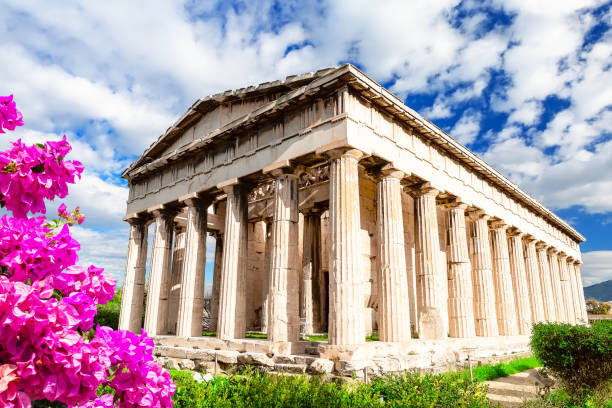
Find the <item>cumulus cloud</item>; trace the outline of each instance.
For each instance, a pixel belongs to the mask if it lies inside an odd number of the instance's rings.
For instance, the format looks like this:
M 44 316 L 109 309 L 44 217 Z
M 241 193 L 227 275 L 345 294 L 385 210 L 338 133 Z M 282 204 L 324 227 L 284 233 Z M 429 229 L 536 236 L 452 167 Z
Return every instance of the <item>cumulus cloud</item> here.
M 468 111 L 456 122 L 450 133 L 450 135 L 463 144 L 466 145 L 473 143 L 476 139 L 480 130 L 480 122 L 482 118 L 481 114 L 477 112 L 472 112 Z
M 583 264 L 581 267 L 581 273 L 583 286 L 588 286 L 612 279 L 612 251 L 591 251 L 582 253 L 583 260 Z
M 79 253 L 79 264 L 86 267 L 92 265 L 104 268 L 106 273 L 121 282 L 123 279 L 125 271 L 125 258 L 127 253 L 128 231 L 127 225 L 123 228 L 115 230 L 98 231 L 82 226 L 76 226 L 71 228 L 72 236 L 81 243 L 81 249 Z

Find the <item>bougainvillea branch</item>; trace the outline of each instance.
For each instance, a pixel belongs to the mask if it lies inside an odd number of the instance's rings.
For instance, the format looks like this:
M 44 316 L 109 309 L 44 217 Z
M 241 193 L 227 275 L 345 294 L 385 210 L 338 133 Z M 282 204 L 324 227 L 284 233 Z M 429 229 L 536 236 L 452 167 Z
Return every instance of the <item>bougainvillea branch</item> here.
M 48 220 L 43 216 L 28 217 L 28 214 L 46 213 L 45 201 L 68 196 L 68 185 L 79 179 L 84 167 L 77 161 L 65 160 L 72 149 L 64 136 L 60 141 L 28 146 L 19 140 L 13 143 L 10 149 L 0 153 L 0 203 L 14 215 L 0 218 L 0 407 L 31 407 L 31 401 L 43 400 L 63 402 L 69 407 L 171 407 L 175 387 L 167 371 L 152 360 L 153 341 L 143 332 L 139 335 L 106 327 L 93 327 L 98 305 L 113 299 L 116 282 L 93 265 L 86 268 L 77 265 L 80 245 L 71 235 L 70 227 L 86 220 L 79 207 L 70 213 L 64 204 L 60 205 L 57 219 Z M 0 97 L 0 133 L 24 124 L 12 96 Z M 113 393 L 96 395 L 101 386 L 113 388 Z

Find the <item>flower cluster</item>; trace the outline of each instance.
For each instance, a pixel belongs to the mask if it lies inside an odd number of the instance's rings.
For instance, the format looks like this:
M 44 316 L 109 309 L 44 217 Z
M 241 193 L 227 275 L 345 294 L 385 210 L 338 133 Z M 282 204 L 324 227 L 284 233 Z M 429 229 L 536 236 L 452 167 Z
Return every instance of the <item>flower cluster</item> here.
M 23 126 L 22 114 L 17 110 L 15 102 L 13 100 L 13 95 L 8 96 L 0 96 L 0 133 L 5 133 L 3 128 L 9 130 L 14 130 L 16 126 Z
M 72 227 L 75 223 L 81 225 L 85 220 L 85 215 L 80 212 L 80 207 L 77 206 L 73 212 L 68 212 L 65 204 L 61 204 L 58 210 L 58 214 L 60 218 L 58 221 L 58 223 L 66 224 Z
M 28 212 L 37 213 L 46 213 L 45 199 L 52 200 L 56 197 L 63 198 L 68 194 L 68 184 L 75 182 L 76 178 L 81 176 L 83 169 L 82 163 L 63 159 L 72 149 L 65 136 L 61 140 L 56 142 L 49 141 L 44 144 L 26 145 L 20 139 L 12 143 L 12 148 L 7 151 L 0 152 L 0 188 L 1 200 L 6 208 L 19 218 L 25 218 Z
M 126 331 L 113 331 L 107 327 L 97 327 L 96 334 L 114 348 L 115 352 L 111 357 L 111 363 L 117 367 L 110 385 L 116 392 L 120 402 L 119 406 L 124 408 L 139 406 L 164 407 L 172 405 L 171 398 L 176 388 L 169 375 L 160 365 L 154 362 L 152 356 L 153 342 L 143 330 L 140 336 Z
M 18 390 L 16 384 L 19 379 L 18 375 L 16 374 L 18 367 L 11 364 L 0 365 L 0 406 L 10 408 L 24 408 L 30 406 L 31 402 L 26 393 Z
M 110 347 L 104 342 L 95 340 L 88 342 L 75 330 L 81 323 L 83 318 L 77 309 L 66 298 L 58 299 L 54 296 L 54 289 L 41 281 L 34 285 L 10 281 L 5 277 L 0 277 L 0 357 L 0 361 L 18 366 L 17 373 L 20 377 L 18 385 L 33 400 L 61 401 L 71 406 L 84 403 L 96 397 L 95 391 L 104 380 L 110 367 Z
M 27 146 L 20 141 L 13 143 L 11 149 L 0 153 L 0 203 L 13 213 L 13 217 L 5 215 L 0 220 L 0 407 L 30 408 L 32 401 L 43 400 L 63 402 L 69 407 L 133 408 L 145 406 L 163 408 L 172 406 L 171 398 L 176 388 L 166 370 L 152 360 L 153 341 L 143 331 L 140 335 L 99 326 L 92 330 L 98 305 L 113 299 L 116 282 L 93 265 L 86 268 L 77 265 L 79 244 L 70 234 L 70 227 L 83 222 L 85 218 L 78 207 L 70 213 L 63 203 L 58 210 L 59 219 L 49 221 L 42 216 L 28 218 L 28 213 L 46 213 L 45 201 L 68 195 L 68 185 L 81 175 L 83 168 L 79 162 L 64 159 L 71 149 L 65 137 L 61 141 Z M 0 132 L 22 124 L 21 117 L 11 97 L 0 97 Z M 100 396 L 96 394 L 101 385 L 113 388 L 113 393 Z
M 0 220 L 0 266 L 6 268 L 4 272 L 13 281 L 25 282 L 42 280 L 48 277 L 51 279 L 60 278 L 64 270 L 78 261 L 77 251 L 81 248 L 79 243 L 71 237 L 69 229 L 66 225 L 56 234 L 46 226 L 46 221 L 44 217 L 34 217 L 27 219 L 13 218 L 5 215 Z

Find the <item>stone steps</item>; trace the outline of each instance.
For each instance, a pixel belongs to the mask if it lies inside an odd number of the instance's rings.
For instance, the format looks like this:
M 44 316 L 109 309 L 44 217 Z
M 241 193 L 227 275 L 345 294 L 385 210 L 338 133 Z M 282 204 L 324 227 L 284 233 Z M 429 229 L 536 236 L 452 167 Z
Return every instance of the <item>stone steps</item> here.
M 538 397 L 536 387 L 533 381 L 529 378 L 529 374 L 536 369 L 532 369 L 523 372 L 485 382 L 489 389 L 487 398 L 493 402 L 499 403 L 504 407 L 521 407 L 526 401 L 534 399 Z

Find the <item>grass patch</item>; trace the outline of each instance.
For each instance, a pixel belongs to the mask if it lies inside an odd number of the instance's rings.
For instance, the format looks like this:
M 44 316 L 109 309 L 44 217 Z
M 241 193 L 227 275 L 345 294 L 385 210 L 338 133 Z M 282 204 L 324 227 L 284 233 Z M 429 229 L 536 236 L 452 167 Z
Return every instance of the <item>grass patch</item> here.
M 541 363 L 534 357 L 529 357 L 527 358 L 523 358 L 493 365 L 482 365 L 473 368 L 473 375 L 475 380 L 479 382 L 492 380 L 497 378 L 504 377 L 530 369 L 540 367 Z
M 267 339 L 267 334 L 263 333 L 246 333 L 245 337 L 248 338 L 263 339 Z M 203 331 L 201 336 L 208 337 L 216 337 L 216 331 Z
M 246 333 L 245 337 L 248 338 L 263 339 L 267 339 L 267 334 L 263 333 Z
M 379 337 L 377 332 L 373 332 L 371 335 L 366 337 L 366 342 L 379 341 Z
M 326 333 L 321 333 L 323 334 L 310 335 L 306 335 L 306 340 L 309 341 L 313 342 L 316 341 L 328 341 L 328 334 Z
M 306 340 L 311 342 L 316 341 L 328 341 L 328 334 L 326 333 L 321 333 L 323 334 L 306 335 Z M 373 332 L 372 335 L 366 337 L 365 342 L 379 341 L 379 337 L 377 332 Z

